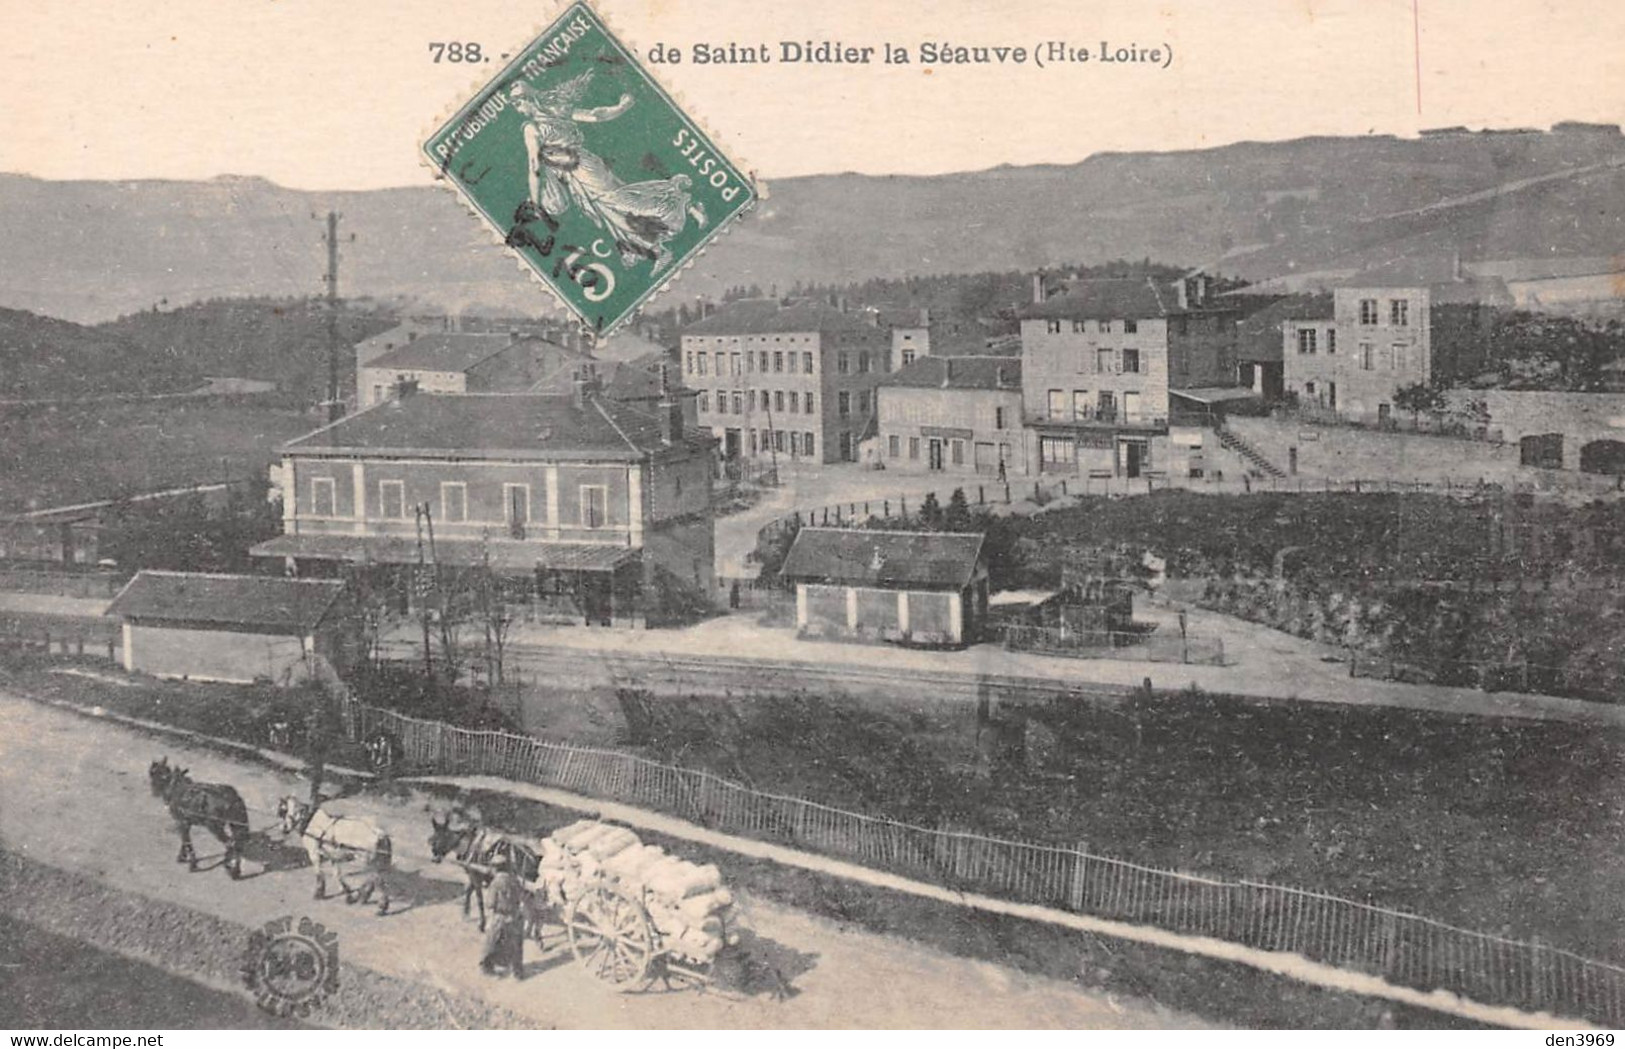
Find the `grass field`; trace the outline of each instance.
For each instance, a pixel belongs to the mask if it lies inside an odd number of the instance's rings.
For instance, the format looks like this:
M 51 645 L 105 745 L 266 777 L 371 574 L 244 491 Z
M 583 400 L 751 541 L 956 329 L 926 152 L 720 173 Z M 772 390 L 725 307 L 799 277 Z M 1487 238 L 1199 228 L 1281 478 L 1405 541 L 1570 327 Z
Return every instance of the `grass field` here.
M 319 427 L 321 420 L 304 412 L 277 406 L 265 398 L 209 398 L 90 405 L 77 407 L 0 410 L 0 511 L 68 504 L 194 483 L 263 476 L 280 443 Z

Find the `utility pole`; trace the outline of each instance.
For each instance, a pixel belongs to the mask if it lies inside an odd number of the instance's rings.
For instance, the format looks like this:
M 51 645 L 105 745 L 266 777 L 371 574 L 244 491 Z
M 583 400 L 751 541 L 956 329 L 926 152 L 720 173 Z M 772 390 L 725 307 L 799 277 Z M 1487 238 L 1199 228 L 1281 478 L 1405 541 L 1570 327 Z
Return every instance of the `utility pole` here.
M 338 297 L 338 229 L 339 213 L 330 210 L 326 216 L 326 233 L 324 239 L 327 250 L 327 270 L 323 280 L 326 286 L 326 325 L 328 364 L 327 416 L 330 423 L 338 421 L 343 415 L 343 405 L 340 399 L 339 364 Z

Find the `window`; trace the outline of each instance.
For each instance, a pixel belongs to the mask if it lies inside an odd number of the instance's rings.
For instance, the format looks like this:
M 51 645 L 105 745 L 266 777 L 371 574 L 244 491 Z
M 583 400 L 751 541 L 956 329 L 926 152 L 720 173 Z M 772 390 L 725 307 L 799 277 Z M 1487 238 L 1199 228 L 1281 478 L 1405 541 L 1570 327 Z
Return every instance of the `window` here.
M 782 452 L 786 451 L 786 431 L 774 431 L 774 446 L 777 451 Z
M 1007 428 L 1006 407 L 995 407 L 994 414 L 995 429 L 1003 430 Z
M 868 391 L 860 391 L 858 395 L 858 411 L 861 416 L 865 416 L 869 413 L 870 395 Z
M 727 364 L 727 354 L 720 350 L 715 353 L 715 374 L 720 377 L 726 374 Z
M 759 353 L 759 371 L 764 374 L 768 372 L 769 368 L 769 351 L 762 349 Z
M 697 406 L 699 412 L 706 413 L 710 411 L 709 402 L 709 393 L 703 390 L 698 393 L 697 399 L 698 403 Z
M 1060 319 L 1051 319 L 1046 322 L 1046 332 L 1053 334 L 1059 334 L 1062 329 L 1062 323 Z
M 465 522 L 467 518 L 467 497 L 466 484 L 462 482 L 441 482 L 440 489 L 441 517 L 444 522 L 450 523 Z
M 330 477 L 317 477 L 311 479 L 311 514 L 318 517 L 335 517 L 336 513 L 335 480 Z
M 693 351 L 687 351 L 685 354 L 685 372 L 691 374 L 695 374 L 694 355 Z
M 782 373 L 784 369 L 784 355 L 782 351 L 773 351 L 773 371 L 776 373 Z
M 1096 413 L 1098 418 L 1107 421 L 1116 421 L 1116 399 L 1113 391 L 1099 391 L 1097 395 L 1097 402 Z
M 1127 373 L 1140 373 L 1140 350 L 1132 348 L 1125 348 L 1122 352 L 1122 372 Z
M 1047 394 L 1047 417 L 1051 419 L 1063 419 L 1066 409 L 1066 404 L 1064 391 L 1057 389 L 1050 389 Z
M 809 431 L 803 433 L 803 450 L 805 455 L 811 457 L 815 455 L 815 446 L 814 433 Z
M 1136 422 L 1140 420 L 1141 402 L 1141 394 L 1136 391 L 1128 391 L 1123 394 L 1122 401 L 1124 419 L 1129 422 Z
M 1130 334 L 1135 334 L 1138 330 L 1137 319 L 1124 319 L 1124 332 Z
M 953 465 L 964 465 L 964 452 L 965 442 L 961 439 L 950 439 L 950 457 Z
M 732 392 L 731 396 L 732 404 L 732 410 L 733 414 L 742 414 L 742 397 L 741 392 L 736 390 Z
M 773 406 L 774 410 L 782 412 L 784 409 L 784 390 L 774 391 L 773 398 Z
M 404 482 L 399 480 L 384 480 L 379 482 L 379 516 L 385 519 L 400 520 L 405 518 Z
M 899 458 L 901 451 L 901 439 L 899 435 L 894 434 L 888 436 L 888 455 L 892 458 Z
M 1390 300 L 1390 325 L 1402 327 L 1408 326 L 1408 300 L 1400 299 Z
M 708 354 L 701 352 L 696 355 L 696 361 L 699 375 L 703 375 L 707 374 L 708 364 Z
M 1400 344 L 1393 344 L 1390 349 L 1390 363 L 1389 365 L 1392 370 L 1403 370 L 1406 366 L 1406 349 L 1404 345 Z
M 1096 355 L 1096 372 L 1102 374 L 1107 374 L 1115 371 L 1115 350 L 1108 348 L 1098 348 Z
M 868 351 L 860 351 L 858 355 L 858 372 L 862 374 L 870 372 L 870 356 Z
M 1112 321 L 1108 319 L 1099 320 L 1099 331 L 1102 333 L 1108 333 L 1112 332 Z
M 845 391 L 838 392 L 838 416 L 843 419 L 849 417 L 851 412 L 851 396 L 849 392 Z
M 908 459 L 917 461 L 920 456 L 920 438 L 911 436 L 908 443 L 909 451 Z
M 753 373 L 755 370 L 755 355 L 749 351 L 745 351 L 744 355 L 745 363 L 747 373 Z
M 754 428 L 749 431 L 749 447 L 751 456 L 758 453 L 758 443 L 757 432 Z
M 799 413 L 800 398 L 795 391 L 790 391 L 788 399 L 788 410 L 792 413 Z
M 372 402 L 376 403 L 384 400 L 384 386 L 381 384 L 374 384 L 372 388 Z
M 580 520 L 583 528 L 591 529 L 604 528 L 607 524 L 607 487 L 599 485 L 582 485 L 579 490 L 580 494 Z
M 814 374 L 814 356 L 812 352 L 803 350 L 802 357 L 803 370 L 804 374 Z
M 808 414 L 814 414 L 814 394 L 809 391 L 803 394 L 804 413 Z
M 719 389 L 716 393 L 716 409 L 719 414 L 726 414 L 728 411 L 728 391 Z
M 1326 354 L 1331 355 L 1336 354 L 1337 332 L 1335 327 L 1328 327 L 1326 331 Z
M 915 359 L 915 351 L 913 347 L 905 347 L 902 352 L 902 364 L 905 366 L 911 365 Z
M 799 457 L 801 450 L 800 432 L 794 431 L 790 431 L 789 436 L 789 449 L 792 455 Z
M 504 493 L 504 510 L 506 522 L 511 525 L 528 523 L 531 519 L 530 504 L 531 493 L 529 485 L 520 483 L 507 483 L 503 485 Z
M 1082 333 L 1086 331 L 1086 321 L 1076 319 L 1071 322 L 1071 331 L 1074 333 Z
M 742 374 L 741 365 L 741 354 L 737 351 L 730 354 L 730 374 L 737 376 Z
M 843 351 L 838 354 L 838 365 L 837 370 L 839 374 L 847 374 L 849 370 L 849 364 L 847 352 Z
M 1364 326 L 1376 325 L 1378 321 L 1378 301 L 1374 299 L 1362 299 L 1359 303 L 1359 323 Z
M 1042 437 L 1039 442 L 1040 460 L 1043 465 L 1053 466 L 1069 464 L 1073 462 L 1074 445 L 1070 438 L 1052 437 Z
M 1372 343 L 1359 343 L 1359 357 L 1361 369 L 1369 371 L 1374 369 L 1374 349 Z
M 1299 355 L 1315 354 L 1317 349 L 1317 331 L 1312 328 L 1301 328 L 1297 330 L 1298 350 Z

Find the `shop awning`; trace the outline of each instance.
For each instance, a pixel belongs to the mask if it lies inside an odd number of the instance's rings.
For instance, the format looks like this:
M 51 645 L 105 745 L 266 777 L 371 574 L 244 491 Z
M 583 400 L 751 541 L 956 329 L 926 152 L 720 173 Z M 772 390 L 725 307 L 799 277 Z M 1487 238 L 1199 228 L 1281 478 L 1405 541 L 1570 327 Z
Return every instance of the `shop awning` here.
M 422 561 L 457 567 L 470 567 L 488 563 L 492 568 L 507 571 L 530 571 L 538 568 L 563 571 L 608 572 L 638 559 L 640 550 L 625 545 L 522 541 L 437 540 L 431 558 L 429 544 L 425 543 L 421 555 L 417 540 L 395 537 L 328 535 L 283 535 L 252 547 L 252 555 L 380 564 L 416 564 Z

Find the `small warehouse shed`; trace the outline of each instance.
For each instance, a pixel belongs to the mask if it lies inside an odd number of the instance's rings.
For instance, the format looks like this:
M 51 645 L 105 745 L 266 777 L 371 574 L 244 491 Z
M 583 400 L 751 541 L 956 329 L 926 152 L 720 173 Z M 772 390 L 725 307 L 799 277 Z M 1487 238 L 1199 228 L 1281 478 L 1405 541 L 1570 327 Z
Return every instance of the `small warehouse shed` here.
M 801 635 L 934 645 L 962 645 L 979 636 L 988 606 L 988 577 L 982 550 L 984 538 L 981 533 L 906 532 L 806 527 L 799 532 L 785 560 L 782 575 L 796 587 L 797 626 Z
M 106 614 L 122 618 L 124 669 L 163 677 L 243 683 L 266 680 L 285 685 L 305 679 L 307 653 L 320 654 L 340 664 L 348 627 L 341 600 L 345 587 L 343 581 L 142 570 L 114 598 Z

